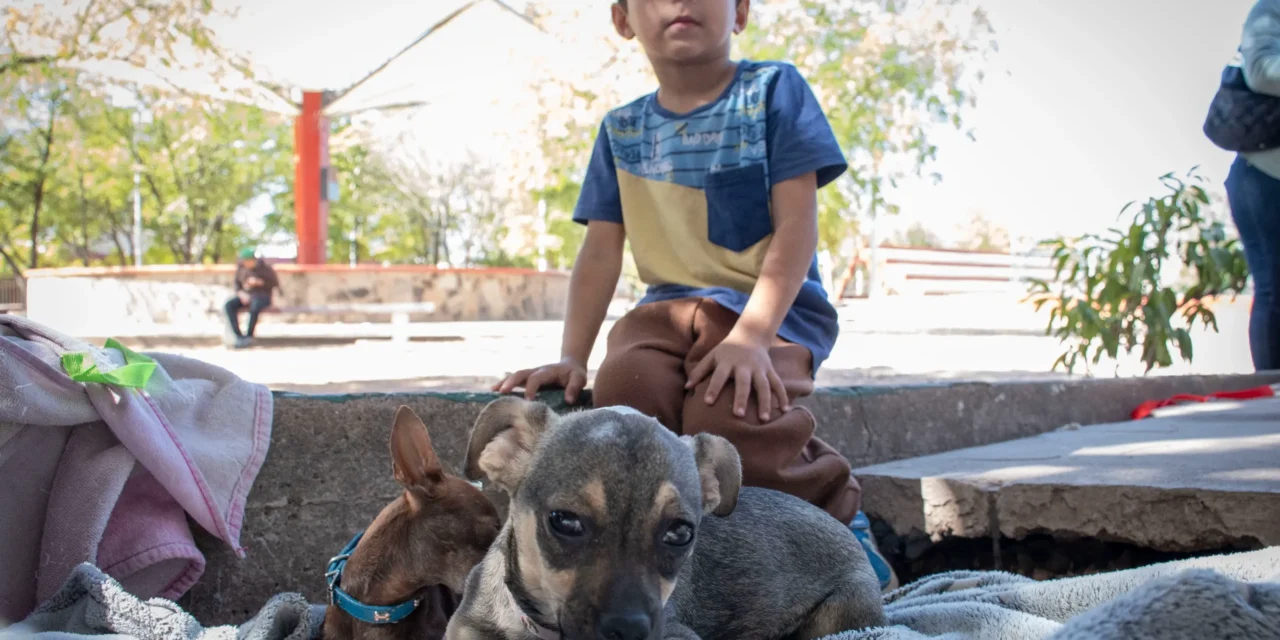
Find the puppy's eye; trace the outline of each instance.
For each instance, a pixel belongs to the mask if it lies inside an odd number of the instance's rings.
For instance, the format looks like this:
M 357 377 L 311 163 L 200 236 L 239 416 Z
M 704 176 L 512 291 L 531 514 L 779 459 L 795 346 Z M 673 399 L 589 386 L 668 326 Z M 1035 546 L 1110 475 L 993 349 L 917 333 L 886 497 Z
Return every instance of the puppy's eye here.
M 687 523 L 681 522 L 674 522 L 667 530 L 664 534 L 662 540 L 664 544 L 676 547 L 682 547 L 687 545 L 692 541 L 694 533 L 693 527 Z
M 583 535 L 585 530 L 581 520 L 575 513 L 564 511 L 554 511 L 549 514 L 548 522 L 553 531 L 560 535 L 567 537 L 578 537 Z

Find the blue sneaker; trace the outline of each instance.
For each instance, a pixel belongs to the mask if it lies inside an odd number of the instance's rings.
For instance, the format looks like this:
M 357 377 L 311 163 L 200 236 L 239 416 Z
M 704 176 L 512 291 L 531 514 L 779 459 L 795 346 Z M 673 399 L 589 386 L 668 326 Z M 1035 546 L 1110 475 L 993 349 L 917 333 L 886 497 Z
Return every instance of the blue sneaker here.
M 899 580 L 892 568 L 879 551 L 872 534 L 870 522 L 863 512 L 859 511 L 850 525 L 850 529 L 862 546 L 879 581 L 882 592 L 886 593 L 899 587 Z

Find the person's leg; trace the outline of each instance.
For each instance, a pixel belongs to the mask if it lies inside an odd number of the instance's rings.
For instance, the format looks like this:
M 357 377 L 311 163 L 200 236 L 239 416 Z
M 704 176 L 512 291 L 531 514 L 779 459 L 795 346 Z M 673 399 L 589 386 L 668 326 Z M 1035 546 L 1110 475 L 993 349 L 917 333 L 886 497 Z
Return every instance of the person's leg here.
M 249 307 L 249 317 L 246 334 L 250 338 L 254 337 L 256 326 L 261 312 L 271 304 L 270 298 L 263 296 L 254 296 L 251 300 Z
M 697 300 L 677 300 L 641 305 L 627 314 L 615 324 L 608 337 L 606 356 L 596 375 L 592 392 L 593 406 L 628 406 L 657 419 L 667 428 L 677 433 L 682 433 L 682 413 L 686 395 L 685 357 L 693 343 L 691 330 Z
M 686 398 L 683 416 L 684 432 L 690 435 L 705 431 L 723 437 L 733 444 L 741 456 L 744 485 L 768 488 L 791 494 L 818 506 L 851 528 L 866 552 L 884 590 L 896 587 L 897 578 L 872 541 L 867 520 L 860 510 L 861 489 L 851 474 L 851 465 L 838 451 L 814 435 L 816 424 L 813 414 L 807 408 L 796 406 L 784 413 L 775 405 L 770 420 L 761 421 L 755 395 L 751 395 L 744 418 L 733 415 L 733 383 L 726 387 L 717 401 L 709 406 L 704 399 L 709 380 L 701 383 Z M 684 365 L 688 373 L 728 335 L 738 318 L 737 314 L 709 300 L 700 301 L 694 323 L 695 342 Z M 779 340 L 770 350 L 771 360 L 792 401 L 813 393 L 812 354 L 804 347 Z
M 1276 290 L 1280 275 L 1280 181 L 1262 172 L 1248 163 L 1243 157 L 1238 156 L 1230 171 L 1226 185 L 1232 216 L 1235 221 L 1253 282 L 1254 296 L 1250 319 L 1249 337 L 1253 364 L 1258 371 L 1280 369 L 1280 298 Z
M 238 312 L 245 306 L 238 296 L 234 296 L 226 302 L 224 308 L 230 327 L 237 338 L 243 337 L 238 320 Z

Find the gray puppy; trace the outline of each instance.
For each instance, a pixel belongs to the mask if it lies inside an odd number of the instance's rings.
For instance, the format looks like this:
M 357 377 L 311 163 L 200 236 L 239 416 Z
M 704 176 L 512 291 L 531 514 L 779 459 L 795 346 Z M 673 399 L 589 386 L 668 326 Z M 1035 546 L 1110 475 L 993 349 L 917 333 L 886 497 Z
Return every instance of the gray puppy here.
M 841 631 L 884 625 L 885 621 L 878 582 L 859 543 L 846 527 L 808 502 L 774 491 L 741 487 L 741 463 L 735 448 L 725 439 L 705 434 L 680 438 L 652 419 L 627 408 L 596 409 L 558 416 L 545 405 L 507 397 L 485 407 L 472 430 L 466 464 L 469 479 L 485 477 L 512 497 L 507 521 L 483 561 L 469 574 L 462 602 L 448 625 L 447 640 L 564 638 L 568 640 L 754 639 L 817 638 Z

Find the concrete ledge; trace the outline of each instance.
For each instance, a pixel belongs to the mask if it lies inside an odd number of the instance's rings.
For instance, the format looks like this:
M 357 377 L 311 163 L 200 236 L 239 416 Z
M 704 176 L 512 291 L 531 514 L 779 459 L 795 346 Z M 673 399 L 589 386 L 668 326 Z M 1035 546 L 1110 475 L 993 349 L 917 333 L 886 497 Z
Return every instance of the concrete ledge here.
M 1280 398 L 1217 404 L 1213 409 L 1166 417 L 1065 430 L 1014 441 L 855 469 L 864 489 L 865 511 L 888 525 L 897 536 L 908 538 L 923 533 L 936 542 L 950 537 L 1023 539 L 1032 534 L 1066 535 L 1125 543 L 1166 552 L 1191 552 L 1228 547 L 1253 548 L 1280 544 Z
M 277 392 L 271 449 L 246 507 L 243 541 L 249 556 L 242 562 L 211 537 L 197 534 L 208 560 L 207 573 L 181 603 L 207 625 L 243 621 L 278 591 L 299 591 L 317 603 L 326 600 L 322 572 L 328 559 L 398 493 L 391 474 L 387 442 L 393 413 L 399 404 L 410 405 L 427 423 L 438 453 L 456 472 L 461 464 L 468 431 L 481 406 L 497 397 L 491 394 L 376 394 L 341 396 L 311 396 Z M 1072 423 L 1091 424 L 1124 420 L 1140 402 L 1181 393 L 1204 393 L 1280 382 L 1280 374 L 1257 376 L 1169 377 L 1059 382 L 955 383 L 910 386 L 825 389 L 805 401 L 819 419 L 819 435 L 841 450 L 856 467 L 1038 435 Z M 567 409 L 556 393 L 543 397 L 559 410 Z

